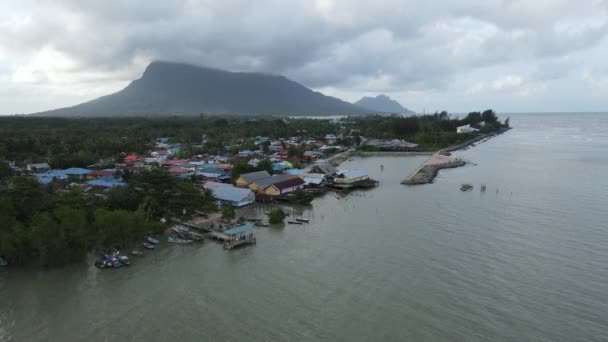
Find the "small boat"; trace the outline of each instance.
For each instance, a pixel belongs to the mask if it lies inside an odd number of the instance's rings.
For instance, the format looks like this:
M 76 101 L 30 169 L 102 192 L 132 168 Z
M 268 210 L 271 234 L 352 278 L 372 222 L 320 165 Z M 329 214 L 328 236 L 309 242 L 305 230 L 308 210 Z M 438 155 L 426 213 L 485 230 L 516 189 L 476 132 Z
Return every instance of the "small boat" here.
M 8 264 L 8 262 L 4 259 L 0 257 L 0 267 L 6 267 Z
M 181 244 L 189 244 L 193 243 L 193 240 L 187 239 L 178 238 L 173 236 L 170 236 L 168 239 L 169 243 L 170 242 Z
M 137 250 L 133 250 L 132 252 L 131 250 L 131 254 L 135 256 L 142 256 L 145 254 L 142 252 Z
M 155 247 L 154 245 L 146 242 L 144 242 L 143 245 L 144 248 L 149 249 L 154 249 Z
M 116 257 L 111 257 L 109 260 L 109 267 L 116 268 L 120 268 L 124 266 L 122 262 Z M 108 266 L 108 262 L 106 262 L 106 266 Z
M 309 223 L 309 219 L 296 218 L 296 221 L 305 223 Z
M 461 191 L 469 191 L 473 189 L 473 185 L 472 184 L 464 183 L 466 184 L 462 184 L 460 188 Z
M 261 227 L 268 227 L 268 224 L 266 224 L 261 222 L 258 222 L 254 223 L 254 226 Z
M 263 219 L 248 218 L 247 221 L 252 222 L 261 222 L 262 220 Z
M 293 224 L 302 225 L 303 223 L 298 221 L 290 220 L 288 220 L 288 224 Z
M 147 237 L 146 240 L 151 243 L 154 244 L 159 244 L 160 242 L 160 241 L 151 237 Z
M 128 257 L 126 256 L 118 256 L 119 261 L 124 265 L 126 266 L 130 265 L 130 261 Z
M 102 260 L 97 260 L 94 265 L 97 267 L 102 269 L 106 267 L 106 261 Z

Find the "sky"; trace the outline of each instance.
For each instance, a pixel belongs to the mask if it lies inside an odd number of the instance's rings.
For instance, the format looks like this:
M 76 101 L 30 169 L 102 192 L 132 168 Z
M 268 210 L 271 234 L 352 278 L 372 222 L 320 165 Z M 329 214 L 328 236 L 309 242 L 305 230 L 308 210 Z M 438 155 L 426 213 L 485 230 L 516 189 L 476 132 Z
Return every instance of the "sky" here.
M 182 62 L 236 71 L 248 71 L 281 74 L 318 91 L 349 101 L 384 93 L 416 112 L 443 110 L 459 113 L 492 108 L 499 112 L 608 111 L 608 0 L 427 0 L 423 1 L 397 0 L 250 0 L 133 0 L 111 1 L 85 0 L 1 0 L 0 5 L 0 114 L 29 113 L 74 105 L 121 89 L 140 76 L 151 61 L 158 60 Z

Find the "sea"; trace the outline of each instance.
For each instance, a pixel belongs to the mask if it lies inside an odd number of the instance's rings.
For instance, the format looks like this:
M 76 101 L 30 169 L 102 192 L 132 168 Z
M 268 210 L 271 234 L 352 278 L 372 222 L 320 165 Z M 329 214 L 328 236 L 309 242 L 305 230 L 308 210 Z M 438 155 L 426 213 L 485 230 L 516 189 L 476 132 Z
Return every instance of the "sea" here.
M 463 168 L 441 170 L 433 185 L 401 186 L 400 181 L 429 156 L 385 156 L 355 157 L 340 165 L 341 169 L 365 167 L 380 186 L 370 190 L 328 194 L 314 200 L 311 207 L 285 207 L 292 217 L 308 218 L 311 223 L 300 225 L 286 224 L 256 228 L 257 245 L 229 251 L 211 240 L 202 245 L 177 246 L 163 241 L 155 251 L 146 251 L 144 257 L 132 257 L 131 267 L 115 270 L 98 270 L 91 261 L 56 269 L 0 268 L 0 341 L 554 341 L 608 341 L 608 114 L 511 114 L 512 130 L 454 154 L 470 162 Z M 247 216 L 263 216 L 267 208 L 251 208 Z M 472 183 L 473 191 L 463 192 L 458 189 L 462 183 Z

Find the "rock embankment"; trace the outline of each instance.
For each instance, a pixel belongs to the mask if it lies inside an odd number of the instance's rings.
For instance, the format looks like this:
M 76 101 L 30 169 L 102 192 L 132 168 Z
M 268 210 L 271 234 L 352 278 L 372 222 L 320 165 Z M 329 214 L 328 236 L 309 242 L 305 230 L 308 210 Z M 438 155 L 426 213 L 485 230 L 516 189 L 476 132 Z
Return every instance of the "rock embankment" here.
M 463 166 L 467 163 L 466 162 L 458 158 L 452 156 L 447 152 L 440 151 L 435 154 L 420 167 L 404 180 L 403 179 L 402 184 L 411 185 L 425 184 L 432 183 L 434 179 L 437 175 L 439 170 L 447 168 L 453 168 Z

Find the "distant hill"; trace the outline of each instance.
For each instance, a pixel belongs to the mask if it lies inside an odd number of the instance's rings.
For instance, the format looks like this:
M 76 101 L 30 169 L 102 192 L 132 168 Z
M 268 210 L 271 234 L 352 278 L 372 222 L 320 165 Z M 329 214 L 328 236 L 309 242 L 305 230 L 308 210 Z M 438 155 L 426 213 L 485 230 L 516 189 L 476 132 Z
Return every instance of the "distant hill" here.
M 314 115 L 363 114 L 370 111 L 339 99 L 316 92 L 298 83 L 281 76 L 256 73 L 232 72 L 177 63 L 165 62 L 153 62 L 147 68 L 140 79 L 133 81 L 123 90 L 75 106 L 37 113 L 34 115 L 47 116 L 103 116 L 166 115 L 170 114 L 185 115 L 197 115 L 201 113 L 218 114 L 254 114 Z
M 414 114 L 414 112 L 404 107 L 398 102 L 383 94 L 381 94 L 375 97 L 364 97 L 354 103 L 356 105 L 378 113 L 382 112 L 400 114 L 405 113 L 410 114 Z

